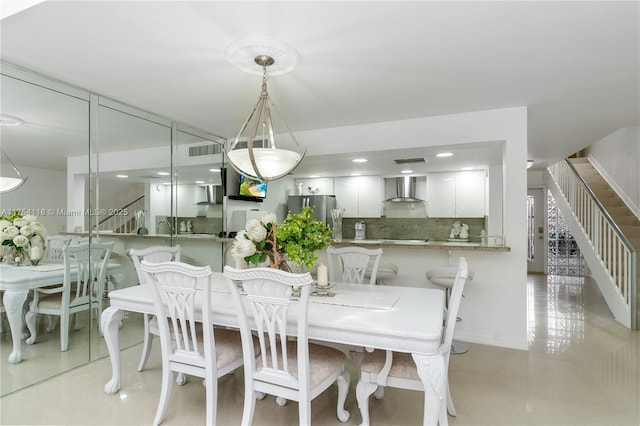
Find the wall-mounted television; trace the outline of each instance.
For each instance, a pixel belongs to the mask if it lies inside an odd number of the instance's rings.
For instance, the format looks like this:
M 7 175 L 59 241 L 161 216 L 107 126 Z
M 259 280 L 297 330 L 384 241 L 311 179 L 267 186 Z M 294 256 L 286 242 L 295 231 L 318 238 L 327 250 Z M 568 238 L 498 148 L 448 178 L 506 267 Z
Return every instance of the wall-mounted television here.
M 227 176 L 228 180 L 227 185 L 228 193 L 230 199 L 248 201 L 261 202 L 267 197 L 267 182 L 237 172 L 231 169 L 227 169 Z
M 266 198 L 267 190 L 267 182 L 247 176 L 243 174 L 240 177 L 239 195 L 244 196 L 251 196 L 259 198 Z

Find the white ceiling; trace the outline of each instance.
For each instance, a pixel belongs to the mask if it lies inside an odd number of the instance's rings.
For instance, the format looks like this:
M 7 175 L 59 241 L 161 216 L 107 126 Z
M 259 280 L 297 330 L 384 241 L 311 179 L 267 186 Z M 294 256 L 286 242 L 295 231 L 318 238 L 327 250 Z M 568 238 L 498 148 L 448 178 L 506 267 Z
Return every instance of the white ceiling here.
M 225 49 L 230 43 L 248 36 L 267 36 L 286 42 L 298 50 L 302 61 L 292 73 L 270 79 L 270 94 L 293 131 L 528 105 L 528 156 L 541 167 L 583 149 L 619 128 L 640 125 L 640 3 L 634 1 L 584 2 L 508 2 L 433 2 L 421 1 L 365 2 L 309 1 L 301 2 L 187 1 L 173 2 L 81 1 L 46 1 L 0 21 L 2 60 L 224 137 L 233 137 L 259 95 L 259 77 L 239 71 L 226 60 Z M 313 148 L 309 146 L 307 164 L 313 164 Z

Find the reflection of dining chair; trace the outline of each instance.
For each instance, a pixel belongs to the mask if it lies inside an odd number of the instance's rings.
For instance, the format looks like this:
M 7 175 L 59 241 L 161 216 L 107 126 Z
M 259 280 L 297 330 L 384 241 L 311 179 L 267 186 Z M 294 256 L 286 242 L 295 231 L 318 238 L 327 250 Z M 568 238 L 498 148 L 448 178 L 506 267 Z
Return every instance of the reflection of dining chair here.
M 236 305 L 243 342 L 245 381 L 245 400 L 241 424 L 247 425 L 252 423 L 257 398 L 264 394 L 274 395 L 279 398 L 298 401 L 299 425 L 309 425 L 311 420 L 311 401 L 335 382 L 338 384 L 337 413 L 339 421 L 346 422 L 350 416 L 344 407 L 350 380 L 349 374 L 345 367 L 346 354 L 336 349 L 307 342 L 307 313 L 312 279 L 310 273 L 294 274 L 271 268 L 236 269 L 225 265 L 224 272 Z M 256 327 L 261 352 L 258 358 L 251 342 L 253 326 Z M 300 296 L 291 309 L 293 287 L 299 287 Z M 241 295 L 236 281 L 241 281 L 245 295 Z M 292 340 L 287 337 L 297 338 Z
M 69 236 L 56 235 L 46 236 L 45 245 L 45 251 L 43 259 L 45 261 L 63 261 L 63 248 L 71 242 L 71 237 Z
M 418 374 L 416 366 L 411 354 L 380 350 L 375 350 L 370 353 L 365 352 L 360 367 L 360 379 L 356 388 L 356 394 L 362 417 L 362 424 L 369 425 L 369 396 L 380 387 L 393 387 L 412 390 L 424 391 L 424 385 Z M 442 393 L 446 399 L 442 405 L 439 415 L 439 424 L 447 424 L 447 410 L 452 416 L 456 416 L 449 387 L 448 372 L 449 359 L 458 309 L 462 299 L 462 293 L 467 280 L 468 268 L 465 258 L 461 256 L 459 260 L 454 284 L 452 288 L 439 351 L 443 357 L 445 374 Z M 377 393 L 376 396 L 382 395 Z
M 60 329 L 61 351 L 67 351 L 68 345 L 70 315 L 75 315 L 75 329 L 79 329 L 80 325 L 78 313 L 95 309 L 99 317 L 102 310 L 103 290 L 106 280 L 106 268 L 115 243 L 96 243 L 76 245 L 68 245 L 63 248 L 64 276 L 62 284 L 41 288 L 35 288 L 33 299 L 29 304 L 29 310 L 26 315 L 25 321 L 31 335 L 27 340 L 28 345 L 36 342 L 37 336 L 36 318 L 37 314 L 46 314 L 60 317 Z
M 145 275 L 144 281 L 153 288 L 152 294 L 158 323 L 162 353 L 162 384 L 159 403 L 153 423 L 157 425 L 161 422 L 167 407 L 172 388 L 172 378 L 173 372 L 193 375 L 204 378 L 206 393 L 206 425 L 215 425 L 217 406 L 217 381 L 219 377 L 230 373 L 241 366 L 243 361 L 243 348 L 240 333 L 234 330 L 213 327 L 211 307 L 211 270 L 209 266 L 197 267 L 179 262 L 150 263 L 143 259 L 139 268 Z M 196 294 L 202 295 L 202 322 L 196 322 Z
M 142 285 L 146 284 L 145 279 L 145 275 L 140 269 L 140 265 L 142 260 L 152 263 L 168 262 L 171 261 L 180 262 L 180 257 L 181 249 L 180 244 L 172 247 L 166 246 L 153 246 L 143 249 L 130 249 L 129 254 L 134 264 L 138 277 L 139 283 Z M 144 328 L 143 347 L 138 367 L 138 371 L 143 371 L 149 358 L 154 334 L 159 335 L 157 320 L 154 315 L 144 314 Z
M 376 285 L 377 274 L 380 262 L 383 252 L 382 248 L 372 249 L 368 249 L 356 246 L 344 247 L 340 247 L 328 246 L 326 250 L 328 262 L 328 267 L 330 280 L 335 281 L 363 284 L 366 272 L 369 276 L 369 284 Z
M 6 310 L 4 306 L 3 298 L 4 294 L 4 291 L 0 291 L 0 333 L 4 332 L 4 316 L 6 316 L 2 314 L 6 314 Z

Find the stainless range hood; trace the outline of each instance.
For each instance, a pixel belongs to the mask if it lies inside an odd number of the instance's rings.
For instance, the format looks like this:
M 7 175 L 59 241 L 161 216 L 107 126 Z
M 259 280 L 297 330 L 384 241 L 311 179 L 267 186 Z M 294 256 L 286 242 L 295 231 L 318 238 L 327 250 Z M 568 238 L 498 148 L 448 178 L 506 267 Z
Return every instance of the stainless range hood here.
M 223 195 L 222 186 L 218 185 L 204 185 L 206 186 L 201 186 L 198 193 L 200 201 L 197 202 L 196 205 L 214 205 L 222 203 Z
M 402 202 L 423 202 L 423 200 L 416 198 L 416 177 L 406 176 L 395 178 L 395 195 L 384 201 L 398 203 Z

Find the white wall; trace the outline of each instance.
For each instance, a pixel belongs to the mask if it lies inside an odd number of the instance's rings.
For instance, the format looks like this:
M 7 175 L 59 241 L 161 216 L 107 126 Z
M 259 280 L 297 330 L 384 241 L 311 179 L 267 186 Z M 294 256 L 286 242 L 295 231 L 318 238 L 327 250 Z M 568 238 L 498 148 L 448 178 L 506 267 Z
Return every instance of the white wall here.
M 640 218 L 640 127 L 629 127 L 620 129 L 590 146 L 586 151 L 590 160 L 607 181 L 616 191 L 635 214 Z
M 67 208 L 66 172 L 55 170 L 27 167 L 16 165 L 22 174 L 28 177 L 24 185 L 16 191 L 0 194 L 0 215 L 6 215 L 13 209 L 24 210 L 25 213 L 37 216 L 39 220 L 46 228 L 50 236 L 66 230 L 66 217 L 65 213 Z
M 468 258 L 470 267 L 476 271 L 474 280 L 465 289 L 465 298 L 460 309 L 460 316 L 464 320 L 456 325 L 456 337 L 466 341 L 522 349 L 527 349 L 526 320 L 526 282 L 527 278 L 526 251 L 526 202 L 527 176 L 525 167 L 527 140 L 527 107 L 512 108 L 362 125 L 306 131 L 297 133 L 298 140 L 308 148 L 307 155 L 332 154 L 355 151 L 444 145 L 486 141 L 504 140 L 504 234 L 511 251 L 505 253 L 485 252 L 454 252 L 453 256 L 458 257 L 462 253 Z M 442 266 L 448 264 L 448 257 L 433 250 L 413 250 L 404 253 L 388 254 L 386 258 L 396 260 L 408 285 L 426 285 L 425 272 L 432 265 Z

